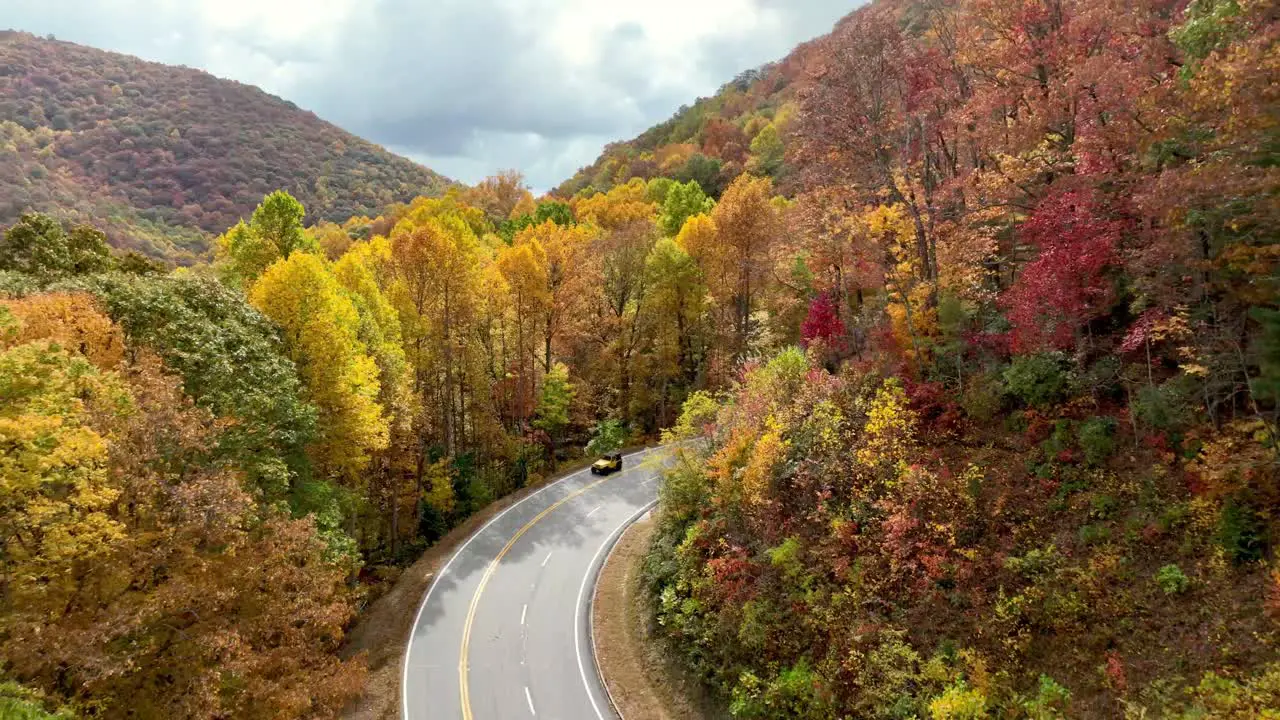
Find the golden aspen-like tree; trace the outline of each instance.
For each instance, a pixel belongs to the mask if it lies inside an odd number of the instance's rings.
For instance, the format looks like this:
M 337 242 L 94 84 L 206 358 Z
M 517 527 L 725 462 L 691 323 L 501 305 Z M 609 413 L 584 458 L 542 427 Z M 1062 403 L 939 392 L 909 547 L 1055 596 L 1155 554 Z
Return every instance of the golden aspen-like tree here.
M 599 383 L 611 390 L 614 399 L 614 413 L 628 424 L 632 418 L 632 387 L 637 356 L 652 342 L 654 318 L 651 305 L 651 277 L 645 270 L 646 260 L 659 233 L 651 221 L 638 220 L 602 233 L 598 236 L 594 252 L 599 267 L 601 304 L 605 310 L 593 329 L 604 352 L 602 357 L 610 366 Z
M 655 395 L 655 426 L 666 426 L 673 421 L 685 391 L 698 383 L 702 378 L 707 351 L 706 303 L 707 291 L 703 274 L 696 261 L 674 239 L 662 238 L 654 246 L 646 259 L 645 270 L 650 282 L 651 310 L 655 321 L 653 325 L 653 349 L 649 375 L 650 389 Z
M 270 266 L 249 292 L 250 302 L 282 328 L 288 354 L 298 367 L 309 399 L 319 411 L 318 438 L 311 450 L 320 467 L 353 482 L 369 461 L 371 453 L 388 447 L 388 421 L 378 401 L 380 389 L 378 364 L 360 337 L 360 316 L 355 304 L 321 256 L 308 253 L 296 253 Z
M 567 335 L 577 332 L 574 322 L 582 319 L 579 313 L 586 307 L 586 299 L 593 290 L 591 280 L 589 251 L 596 231 L 584 224 L 567 227 L 548 221 L 524 230 L 515 237 L 514 245 L 531 244 L 541 248 L 541 254 L 535 249 L 532 256 L 545 258 L 545 283 L 544 290 L 547 300 L 539 321 L 542 344 L 543 373 L 550 372 L 553 362 L 553 345 Z
M 370 473 L 372 515 L 370 522 L 387 532 L 393 556 L 397 553 L 402 532 L 400 517 L 405 493 L 410 485 L 402 481 L 413 469 L 413 427 L 416 408 L 412 390 L 412 372 L 405 355 L 399 316 L 384 289 L 393 279 L 389 241 L 380 236 L 355 244 L 335 264 L 333 270 L 337 279 L 348 292 L 360 316 L 359 338 L 366 346 L 377 364 L 379 373 L 379 402 L 387 418 L 389 435 L 387 448 L 376 455 Z
M 552 309 L 552 296 L 549 286 L 546 250 L 536 237 L 526 236 L 521 241 L 499 251 L 495 264 L 505 282 L 511 304 L 515 363 L 518 387 L 514 417 L 521 420 L 527 419 L 533 410 L 536 381 L 535 375 L 542 336 L 541 318 L 547 317 Z
M 420 224 L 401 223 L 391 241 L 396 280 L 394 300 L 400 313 L 409 359 L 415 370 L 415 391 L 435 409 L 439 441 L 450 454 L 461 447 L 466 394 L 475 390 L 467 387 L 468 367 L 475 352 L 475 342 L 471 331 L 479 300 L 482 251 L 478 238 L 464 219 L 456 214 L 447 212 L 427 218 Z
M 742 174 L 728 187 L 712 214 L 720 245 L 722 268 L 716 283 L 712 283 L 712 293 L 718 293 L 721 304 L 732 308 L 732 322 L 729 346 L 734 357 L 739 358 L 746 352 L 753 327 L 752 315 L 760 307 L 772 281 L 773 250 L 783 234 L 783 226 L 777 210 L 770 202 L 773 194 L 772 181 Z
M 597 193 L 589 197 L 575 200 L 573 204 L 574 214 L 580 222 L 591 223 L 606 230 L 615 229 L 636 222 L 652 222 L 656 215 L 658 208 L 649 196 L 648 184 L 638 177 L 625 184 L 616 186 L 606 193 Z

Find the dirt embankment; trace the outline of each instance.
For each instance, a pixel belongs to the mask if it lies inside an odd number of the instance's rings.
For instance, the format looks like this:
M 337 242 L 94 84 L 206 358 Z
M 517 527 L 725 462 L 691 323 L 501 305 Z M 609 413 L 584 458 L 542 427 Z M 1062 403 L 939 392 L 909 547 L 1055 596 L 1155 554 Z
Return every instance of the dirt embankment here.
M 593 605 L 594 636 L 598 663 L 618 712 L 624 720 L 719 720 L 726 717 L 696 683 L 683 675 L 651 638 L 649 602 L 642 584 L 641 569 L 656 523 L 650 516 L 634 525 L 620 538 L 601 572 Z

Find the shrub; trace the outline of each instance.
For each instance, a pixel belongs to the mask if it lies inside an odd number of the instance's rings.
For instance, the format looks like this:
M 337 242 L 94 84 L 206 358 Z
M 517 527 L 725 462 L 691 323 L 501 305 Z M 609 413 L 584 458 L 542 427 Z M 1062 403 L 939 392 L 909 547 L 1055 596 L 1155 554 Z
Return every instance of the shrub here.
M 1148 386 L 1141 389 L 1131 403 L 1131 410 L 1138 422 L 1149 428 L 1160 431 L 1175 431 L 1187 426 L 1192 420 L 1192 409 L 1186 397 L 1186 392 L 1178 383 L 1171 381 L 1158 386 Z
M 1058 683 L 1052 678 L 1043 674 L 1039 676 L 1039 683 L 1036 695 L 1022 704 L 1030 720 L 1055 720 L 1066 717 L 1065 713 L 1071 696 L 1071 692 Z
M 968 687 L 964 681 L 960 680 L 946 689 L 944 693 L 932 701 L 929 706 L 930 714 L 934 720 L 978 720 L 988 717 L 986 706 L 986 697 L 980 690 Z
M 1027 405 L 1034 407 L 1046 407 L 1064 399 L 1069 385 L 1069 375 L 1066 368 L 1067 360 L 1060 352 L 1018 356 L 1002 375 L 1006 390 Z
M 1110 528 L 1104 525 L 1093 524 L 1089 524 L 1081 527 L 1078 532 L 1078 537 L 1081 543 L 1087 545 L 1092 545 L 1108 541 L 1111 536 Z
M 1118 358 L 1111 356 L 1107 356 L 1100 359 L 1079 375 L 1074 384 L 1078 392 L 1098 398 L 1117 397 L 1122 396 L 1120 380 L 1122 364 Z
M 671 428 L 662 432 L 662 443 L 667 444 L 692 439 L 703 435 L 708 427 L 714 423 L 720 406 L 712 395 L 704 391 L 695 391 L 683 402 L 681 413 L 676 424 Z
M 1114 436 L 1116 425 L 1114 418 L 1106 417 L 1093 417 L 1081 423 L 1077 431 L 1077 438 L 1084 455 L 1085 461 L 1090 465 L 1096 466 L 1102 464 L 1114 452 L 1115 442 Z
M 585 449 L 588 455 L 597 455 L 614 451 L 623 447 L 628 439 L 629 433 L 627 429 L 619 420 L 609 419 L 601 422 L 595 427 L 592 438 Z
M 1022 556 L 1011 556 L 1006 559 L 1004 565 L 1005 569 L 1023 576 L 1030 578 L 1048 574 L 1057 569 L 1061 564 L 1062 559 L 1055 546 L 1051 544 L 1042 549 L 1032 549 Z
M 17 684 L 11 681 L 0 682 L 0 717 L 9 720 L 73 720 L 74 715 L 69 709 L 63 708 L 50 713 L 46 707 L 49 703 L 43 693 Z
M 1047 456 L 1050 461 L 1057 459 L 1059 455 L 1072 449 L 1075 443 L 1074 423 L 1066 419 L 1060 419 L 1053 422 L 1053 430 L 1043 445 Z
M 893 719 L 919 717 L 924 709 L 918 694 L 921 680 L 919 655 L 905 638 L 905 630 L 885 630 L 874 640 L 852 653 L 858 663 L 858 669 L 850 690 L 857 698 L 853 716 L 888 720 Z
M 1237 499 L 1232 499 L 1223 507 L 1220 517 L 1217 538 L 1220 544 L 1238 565 L 1259 560 L 1263 557 L 1266 547 L 1265 526 L 1254 509 L 1248 504 Z
M 785 717 L 804 720 L 830 717 L 830 706 L 817 691 L 819 677 L 808 667 L 807 662 L 802 659 L 794 666 L 781 672 L 766 685 L 755 674 L 748 672 L 742 674 L 732 690 L 731 712 L 736 718 L 764 718 Z
M 1189 587 L 1190 581 L 1177 564 L 1169 564 L 1160 568 L 1155 575 L 1155 581 L 1159 585 L 1166 595 L 1181 594 Z
M 1202 718 L 1214 718 L 1218 720 L 1241 720 L 1274 717 L 1275 708 L 1280 707 L 1280 663 L 1269 664 L 1257 675 L 1242 682 L 1210 672 L 1205 674 L 1197 687 L 1191 689 L 1192 705 L 1183 712 L 1169 715 L 1178 720 L 1198 720 Z
M 1002 408 L 1002 399 L 1003 389 L 998 376 L 991 374 L 982 374 L 974 376 L 968 380 L 960 401 L 961 406 L 969 417 L 979 422 L 987 422 L 996 416 Z
M 1110 518 L 1116 511 L 1118 503 L 1115 497 L 1103 493 L 1099 493 L 1090 497 L 1090 505 L 1089 516 L 1096 519 L 1103 520 Z

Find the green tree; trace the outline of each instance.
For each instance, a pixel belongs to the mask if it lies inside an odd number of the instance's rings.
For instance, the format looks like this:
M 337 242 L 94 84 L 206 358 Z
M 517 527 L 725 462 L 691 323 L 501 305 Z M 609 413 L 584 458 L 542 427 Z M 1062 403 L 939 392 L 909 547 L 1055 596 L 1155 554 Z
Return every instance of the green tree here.
M 652 376 L 658 386 L 658 426 L 668 424 L 684 392 L 697 381 L 702 371 L 708 348 L 709 335 L 706 321 L 708 292 L 705 278 L 695 259 L 673 239 L 663 238 L 655 244 L 646 261 L 646 273 L 650 276 L 652 313 L 663 320 L 655 325 L 653 343 L 654 364 Z
M 533 224 L 541 224 L 549 220 L 559 225 L 564 226 L 572 225 L 574 221 L 572 210 L 568 204 L 560 201 L 546 201 L 539 203 L 533 217 Z
M 305 211 L 301 203 L 286 191 L 280 190 L 266 196 L 253 214 L 248 225 L 241 221 L 215 242 L 215 262 L 223 279 L 236 286 L 247 286 L 277 260 L 288 257 L 295 251 L 320 254 L 322 250 L 317 240 L 304 230 L 303 223 Z
M 675 237 L 689 217 L 701 214 L 710 214 L 715 205 L 715 201 L 708 197 L 698 182 L 691 180 L 686 183 L 672 185 L 666 195 L 658 221 L 659 228 L 668 237 Z
M 49 276 L 98 273 L 114 269 L 116 263 L 102 232 L 88 225 L 77 225 L 68 232 L 56 219 L 40 213 L 26 213 L 6 231 L 0 243 L 0 269 L 34 275 Z
M 628 428 L 620 421 L 616 419 L 606 419 L 597 424 L 593 431 L 593 435 L 585 449 L 587 455 L 597 455 L 614 451 L 623 448 L 630 434 Z
M 648 200 L 660 206 L 665 203 L 667 196 L 670 191 L 676 184 L 675 180 L 665 177 L 656 177 L 649 181 L 647 186 L 646 195 Z
M 235 464 L 245 470 L 251 487 L 267 502 L 290 498 L 296 513 L 305 514 L 318 508 L 300 505 L 298 491 L 311 473 L 305 449 L 315 435 L 315 408 L 301 398 L 301 386 L 295 364 L 287 357 L 276 327 L 249 304 L 243 295 L 212 278 L 182 271 L 168 276 L 128 276 L 112 274 L 64 282 L 54 288 L 87 290 L 103 301 L 109 315 L 124 328 L 130 342 L 156 351 L 169 369 L 182 377 L 185 391 L 196 403 L 226 421 L 213 452 L 220 462 Z
M 675 175 L 674 179 L 680 182 L 694 181 L 706 192 L 713 197 L 719 197 L 725 186 L 721 177 L 722 164 L 720 160 L 700 153 L 695 153 L 688 158 L 685 164 Z
M 782 165 L 784 154 L 784 147 L 776 127 L 773 123 L 766 124 L 751 142 L 750 149 L 752 154 L 750 166 L 753 171 L 761 175 L 776 176 Z
M 549 438 L 552 462 L 555 463 L 555 453 L 564 430 L 568 427 L 570 420 L 569 412 L 577 391 L 569 380 L 569 369 L 562 363 L 556 362 L 545 376 L 533 424 L 536 428 L 546 432 Z

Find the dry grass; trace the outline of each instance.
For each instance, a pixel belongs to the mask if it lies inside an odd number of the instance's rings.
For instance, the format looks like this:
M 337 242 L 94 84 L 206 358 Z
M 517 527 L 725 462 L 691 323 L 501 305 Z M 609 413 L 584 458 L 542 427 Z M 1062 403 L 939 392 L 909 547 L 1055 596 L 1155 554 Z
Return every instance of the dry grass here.
M 593 621 L 598 663 L 620 715 L 626 720 L 717 720 L 725 715 L 712 709 L 713 705 L 696 683 L 685 677 L 669 661 L 669 657 L 652 640 L 649 627 L 650 609 L 642 586 L 641 567 L 656 525 L 651 516 L 634 524 L 619 540 L 602 570 L 596 590 Z

